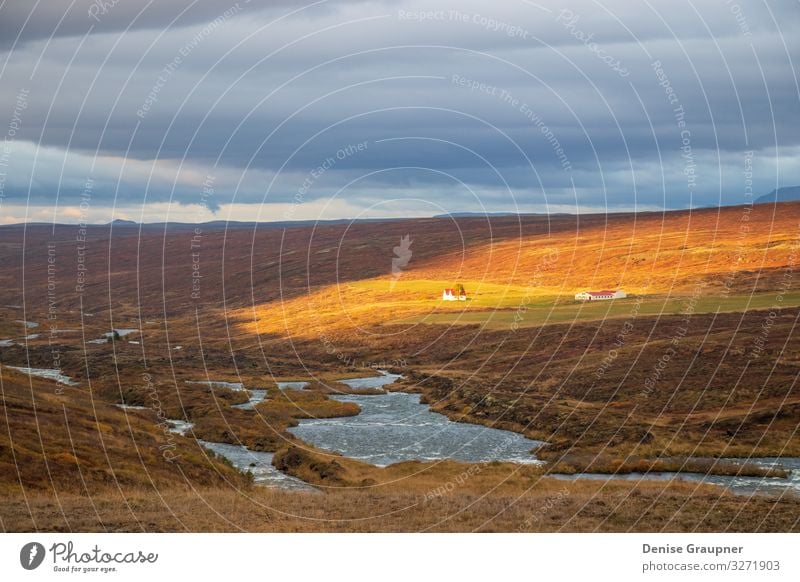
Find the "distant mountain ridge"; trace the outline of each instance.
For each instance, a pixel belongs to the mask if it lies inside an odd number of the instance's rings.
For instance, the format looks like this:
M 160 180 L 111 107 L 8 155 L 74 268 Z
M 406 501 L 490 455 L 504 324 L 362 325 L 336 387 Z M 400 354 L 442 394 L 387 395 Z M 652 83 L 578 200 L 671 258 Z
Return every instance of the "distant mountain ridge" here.
M 210 230 L 224 229 L 228 230 L 243 229 L 277 229 L 334 226 L 345 224 L 402 222 L 409 220 L 475 219 L 539 217 L 555 218 L 574 216 L 584 217 L 662 214 L 666 213 L 721 208 L 715 205 L 690 208 L 632 211 L 611 209 L 606 212 L 589 212 L 582 214 L 563 212 L 543 213 L 533 212 L 483 211 L 458 211 L 438 214 L 428 217 L 388 217 L 366 218 L 313 219 L 266 221 L 213 220 L 205 222 L 183 222 L 179 221 L 159 222 L 139 222 L 128 219 L 115 219 L 109 222 L 87 224 L 91 229 L 108 228 L 125 231 L 135 229 L 143 231 L 152 230 L 193 230 L 199 227 Z M 753 204 L 763 204 L 800 201 L 800 185 L 779 188 L 754 200 Z M 0 230 L 39 227 L 78 227 L 77 223 L 61 223 L 33 221 L 7 224 L 0 224 Z
M 516 216 L 520 213 L 510 212 L 477 212 L 461 211 L 459 212 L 455 212 L 439 214 L 432 216 L 432 218 L 455 218 L 478 217 L 499 217 Z
M 780 202 L 796 201 L 800 200 L 800 185 L 796 186 L 788 186 L 775 189 L 769 193 L 758 198 L 753 202 L 756 204 L 760 204 Z

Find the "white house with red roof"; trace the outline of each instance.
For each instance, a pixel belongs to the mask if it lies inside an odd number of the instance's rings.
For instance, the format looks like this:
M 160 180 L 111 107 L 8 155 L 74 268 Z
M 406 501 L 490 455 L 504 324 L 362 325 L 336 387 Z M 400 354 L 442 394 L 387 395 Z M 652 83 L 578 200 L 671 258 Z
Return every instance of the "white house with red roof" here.
M 580 301 L 586 301 L 609 300 L 621 298 L 625 298 L 627 296 L 625 292 L 621 290 L 604 290 L 600 291 L 586 291 L 575 294 L 575 300 Z
M 466 301 L 466 293 L 462 288 L 458 291 L 452 288 L 444 288 L 442 296 L 442 300 L 447 301 L 455 301 L 459 300 L 462 301 Z

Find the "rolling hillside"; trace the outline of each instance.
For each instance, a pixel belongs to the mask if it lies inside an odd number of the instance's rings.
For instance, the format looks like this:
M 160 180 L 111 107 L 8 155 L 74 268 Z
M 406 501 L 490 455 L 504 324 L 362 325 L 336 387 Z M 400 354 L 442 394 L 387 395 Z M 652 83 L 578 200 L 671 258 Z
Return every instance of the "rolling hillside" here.
M 26 375 L 4 366 L 0 378 L 3 409 L 0 419 L 0 490 L 6 495 L 36 492 L 54 494 L 93 494 L 110 489 L 131 488 L 154 493 L 163 488 L 232 484 L 248 487 L 248 481 L 226 464 L 211 457 L 193 441 L 170 433 L 151 405 L 142 410 L 123 410 L 113 405 L 86 386 L 69 386 Z
M 538 454 L 550 468 L 519 473 L 514 465 L 500 464 L 441 506 L 440 517 L 461 511 L 501 481 L 510 487 L 469 519 L 472 528 L 488 522 L 519 491 L 528 491 L 527 507 L 542 503 L 559 485 L 544 472 L 605 472 L 694 467 L 706 457 L 800 456 L 797 322 L 800 317 L 800 286 L 796 280 L 800 203 L 785 204 L 637 215 L 452 217 L 280 228 L 198 226 L 199 231 L 125 225 L 89 227 L 32 225 L 0 228 L 0 370 L 4 429 L 0 438 L 1 487 L 13 499 L 30 498 L 37 522 L 61 528 L 75 520 L 47 517 L 53 494 L 64 496 L 83 528 L 114 522 L 124 529 L 142 529 L 119 511 L 121 500 L 134 499 L 152 529 L 182 529 L 185 520 L 198 528 L 315 529 L 312 521 L 334 506 L 346 522 L 327 524 L 328 529 L 381 529 L 381 523 L 361 522 L 347 489 L 371 482 L 370 503 L 387 511 L 415 504 L 414 497 L 453 478 L 460 467 L 422 463 L 385 470 L 334 458 L 305 446 L 285 432 L 298 418 L 349 415 L 358 411 L 327 399 L 339 378 L 365 375 L 367 368 L 386 367 L 406 376 L 399 389 L 420 393 L 429 406 L 454 420 L 505 428 L 548 443 Z M 291 495 L 253 492 L 246 477 L 203 451 L 193 440 L 165 433 L 162 418 L 192 420 L 197 437 L 271 452 L 299 477 L 328 480 L 345 490 L 319 502 Z M 604 496 L 603 484 L 569 484 L 571 501 L 552 516 L 572 529 L 596 528 L 599 519 L 611 530 L 654 527 L 664 517 L 647 512 L 665 488 L 647 483 L 634 513 L 609 510 L 587 516 L 574 504 Z M 725 516 L 750 515 L 755 528 L 796 528 L 796 503 L 776 501 L 787 513 L 725 496 Z M 684 485 L 669 487 L 670 515 L 712 503 L 721 492 Z M 248 398 L 246 394 L 196 385 L 206 379 L 265 388 L 270 399 L 251 412 L 234 407 Z M 575 291 L 619 286 L 632 294 L 628 299 L 587 305 L 574 302 Z M 11 366 L 58 367 L 78 383 L 67 387 L 20 374 Z M 408 510 L 393 525 L 399 529 L 429 527 L 424 511 Z M 153 491 L 179 505 L 180 518 L 159 518 Z M 682 513 L 674 528 L 719 528 L 719 523 Z M 441 302 L 441 289 L 464 283 L 469 301 Z M 313 390 L 279 391 L 275 380 L 316 380 Z M 88 493 L 108 508 L 95 522 L 81 497 Z M 4 524 L 29 524 L 13 504 L 2 507 Z M 625 500 L 636 486 L 617 483 L 614 494 Z M 173 463 L 163 457 L 165 441 L 181 460 Z M 272 523 L 253 523 L 251 507 Z M 132 332 L 107 342 L 111 329 Z M 524 512 L 509 515 L 511 522 L 524 521 Z M 184 504 L 206 509 L 186 513 Z M 119 409 L 122 402 L 144 410 Z M 456 522 L 442 529 L 464 529 Z
M 704 298 L 713 297 L 733 303 L 722 309 L 748 308 L 748 297 L 785 286 L 785 270 L 800 258 L 800 203 L 764 206 L 635 215 L 537 217 L 415 221 L 388 224 L 378 232 L 362 232 L 364 227 L 343 231 L 337 244 L 326 245 L 313 236 L 302 251 L 307 264 L 305 285 L 290 277 L 281 301 L 256 302 L 252 313 L 240 311 L 242 319 L 251 319 L 259 333 L 298 336 L 361 328 L 397 320 L 453 322 L 464 312 L 467 322 L 480 323 L 486 319 L 482 313 L 531 307 L 551 308 L 557 303 L 573 303 L 574 293 L 588 289 L 623 288 L 630 294 L 670 298 L 692 296 L 699 287 Z M 471 301 L 449 304 L 438 301 L 442 290 L 457 282 L 464 283 Z M 392 273 L 393 246 L 408 234 L 412 255 L 405 265 Z M 287 271 L 298 269 L 291 258 Z M 582 317 L 571 312 L 561 318 Z M 718 306 L 706 305 L 713 312 Z
M 704 284 L 704 295 L 747 295 L 781 286 L 782 269 L 795 260 L 800 203 L 659 213 L 606 215 L 438 218 L 281 229 L 263 227 L 199 230 L 122 227 L 91 227 L 84 233 L 76 226 L 0 227 L 0 305 L 20 305 L 20 320 L 48 316 L 48 281 L 54 284 L 59 327 L 124 327 L 129 318 L 194 318 L 199 308 L 204 330 L 237 334 L 229 326 L 246 325 L 241 331 L 283 335 L 307 334 L 309 321 L 326 328 L 377 324 L 398 318 L 457 309 L 478 310 L 515 307 L 522 301 L 549 304 L 583 289 L 621 287 L 634 294 L 690 296 L 698 283 Z M 451 286 L 462 281 L 473 300 L 465 304 L 441 306 L 437 300 L 443 287 Z M 411 239 L 407 261 L 393 270 L 394 249 L 405 235 Z M 80 318 L 81 307 L 95 319 Z

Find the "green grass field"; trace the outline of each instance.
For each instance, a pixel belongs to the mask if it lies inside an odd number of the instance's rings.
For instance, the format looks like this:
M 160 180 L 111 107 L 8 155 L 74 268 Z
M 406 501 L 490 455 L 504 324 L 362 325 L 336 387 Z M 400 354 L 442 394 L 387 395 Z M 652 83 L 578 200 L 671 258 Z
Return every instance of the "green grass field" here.
M 588 321 L 612 318 L 625 318 L 634 315 L 644 316 L 673 315 L 692 313 L 738 312 L 774 309 L 775 306 L 792 307 L 800 305 L 800 292 L 789 292 L 781 295 L 782 301 L 778 300 L 778 292 L 770 292 L 750 295 L 708 296 L 691 297 L 635 296 L 617 300 L 581 303 L 568 298 L 540 297 L 528 298 L 511 294 L 503 299 L 496 308 L 489 308 L 477 300 L 464 303 L 456 302 L 452 303 L 453 313 L 439 313 L 407 318 L 391 323 L 460 324 L 464 325 L 479 324 L 492 329 L 519 327 L 536 327 L 551 323 L 567 323 L 571 321 Z

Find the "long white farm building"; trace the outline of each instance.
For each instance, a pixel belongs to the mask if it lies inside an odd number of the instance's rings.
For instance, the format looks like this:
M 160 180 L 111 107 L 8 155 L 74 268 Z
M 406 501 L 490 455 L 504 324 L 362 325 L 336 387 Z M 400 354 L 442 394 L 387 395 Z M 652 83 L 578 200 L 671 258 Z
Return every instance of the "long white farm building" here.
M 604 290 L 600 291 L 586 291 L 575 294 L 575 299 L 578 301 L 587 301 L 608 300 L 622 298 L 624 298 L 628 295 L 622 290 Z

